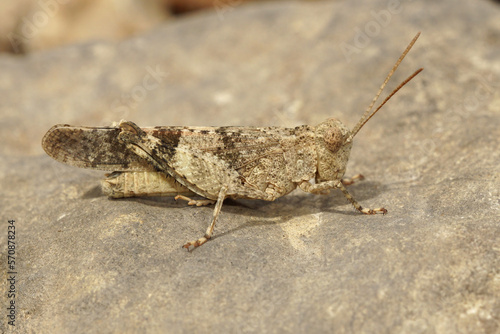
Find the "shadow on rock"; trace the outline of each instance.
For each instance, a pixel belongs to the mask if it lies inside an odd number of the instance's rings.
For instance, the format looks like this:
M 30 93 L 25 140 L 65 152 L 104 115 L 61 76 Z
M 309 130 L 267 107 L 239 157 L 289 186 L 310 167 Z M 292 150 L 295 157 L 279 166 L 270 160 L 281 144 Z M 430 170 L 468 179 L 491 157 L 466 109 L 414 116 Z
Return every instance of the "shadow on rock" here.
M 339 190 L 333 189 L 329 195 L 315 195 L 302 192 L 300 190 L 272 202 L 260 200 L 238 199 L 226 199 L 222 209 L 222 213 L 227 213 L 244 216 L 250 216 L 266 218 L 287 217 L 294 217 L 320 213 L 321 212 L 333 212 L 346 215 L 358 215 L 359 213 L 351 206 L 346 210 L 337 210 L 336 207 L 350 204 Z M 377 182 L 368 181 L 350 186 L 348 190 L 361 205 L 368 199 L 375 198 L 386 191 L 387 187 Z M 180 200 L 176 201 L 171 197 L 138 197 L 134 198 L 112 199 L 109 201 L 131 201 L 154 207 L 175 208 L 184 207 L 188 207 L 187 202 Z M 95 187 L 84 194 L 83 198 L 92 198 L 104 196 L 98 187 Z M 382 203 L 376 206 L 382 206 Z

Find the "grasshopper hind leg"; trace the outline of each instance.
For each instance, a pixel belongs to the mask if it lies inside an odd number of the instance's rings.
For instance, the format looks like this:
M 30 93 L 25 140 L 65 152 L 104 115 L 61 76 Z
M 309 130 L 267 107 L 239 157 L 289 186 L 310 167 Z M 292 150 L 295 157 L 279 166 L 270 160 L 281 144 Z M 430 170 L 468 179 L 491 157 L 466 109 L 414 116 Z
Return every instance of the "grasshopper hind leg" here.
M 222 204 L 226 196 L 228 188 L 227 186 L 223 186 L 220 190 L 216 204 L 213 212 L 213 216 L 211 224 L 208 227 L 206 231 L 204 236 L 196 240 L 187 243 L 182 246 L 189 251 L 191 246 L 194 248 L 198 247 L 210 240 L 212 236 L 215 226 L 216 222 L 221 210 Z

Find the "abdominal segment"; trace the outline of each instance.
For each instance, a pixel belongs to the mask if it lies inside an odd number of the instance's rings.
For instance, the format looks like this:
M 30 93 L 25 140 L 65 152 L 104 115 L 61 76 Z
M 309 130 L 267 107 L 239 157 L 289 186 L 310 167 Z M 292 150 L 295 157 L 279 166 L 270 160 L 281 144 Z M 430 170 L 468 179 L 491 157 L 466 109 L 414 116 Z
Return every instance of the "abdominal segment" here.
M 136 197 L 149 196 L 174 196 L 178 195 L 191 196 L 195 194 L 171 177 L 161 172 L 114 172 L 107 175 L 107 178 L 101 181 L 102 190 L 105 195 L 112 198 Z

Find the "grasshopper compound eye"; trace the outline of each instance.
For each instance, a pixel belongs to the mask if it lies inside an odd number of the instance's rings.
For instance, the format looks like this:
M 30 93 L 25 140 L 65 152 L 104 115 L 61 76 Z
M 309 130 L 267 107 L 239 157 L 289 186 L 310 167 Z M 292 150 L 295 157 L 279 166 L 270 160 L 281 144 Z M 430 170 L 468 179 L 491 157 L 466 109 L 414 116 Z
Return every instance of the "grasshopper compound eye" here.
M 333 153 L 337 151 L 342 145 L 344 141 L 342 133 L 339 127 L 331 127 L 326 130 L 324 134 L 323 139 L 328 149 Z

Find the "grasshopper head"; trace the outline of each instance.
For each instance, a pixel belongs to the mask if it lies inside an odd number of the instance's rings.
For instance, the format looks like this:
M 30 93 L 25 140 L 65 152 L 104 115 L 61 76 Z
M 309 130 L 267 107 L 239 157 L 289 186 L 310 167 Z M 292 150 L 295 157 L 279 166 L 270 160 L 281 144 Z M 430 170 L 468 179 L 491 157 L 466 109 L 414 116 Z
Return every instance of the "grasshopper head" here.
M 317 168 L 316 181 L 318 182 L 341 179 L 343 177 L 349 157 L 352 145 L 352 140 L 351 131 L 337 119 L 330 118 L 315 127 L 315 136 L 317 155 Z
M 337 119 L 331 118 L 316 126 L 315 131 L 317 158 L 317 163 L 316 182 L 339 180 L 343 177 L 349 157 L 353 138 L 366 123 L 388 102 L 390 98 L 419 73 L 424 69 L 421 68 L 416 71 L 389 94 L 381 104 L 372 111 L 373 107 L 390 78 L 399 65 L 416 41 L 420 34 L 419 32 L 412 40 L 391 70 L 374 98 L 364 114 L 353 129 L 351 131 Z

